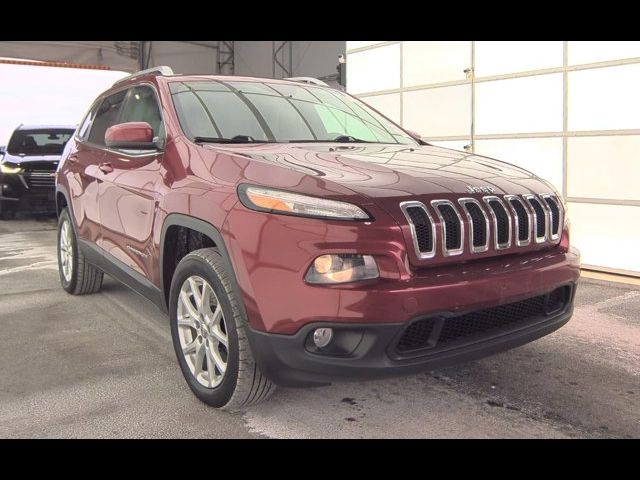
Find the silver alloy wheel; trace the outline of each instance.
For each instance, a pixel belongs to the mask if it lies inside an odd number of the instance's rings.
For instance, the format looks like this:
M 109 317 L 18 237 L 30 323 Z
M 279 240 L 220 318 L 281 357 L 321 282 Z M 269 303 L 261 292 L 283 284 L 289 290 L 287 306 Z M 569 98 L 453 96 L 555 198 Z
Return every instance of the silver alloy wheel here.
M 73 251 L 71 233 L 71 227 L 69 221 L 64 221 L 61 228 L 59 244 L 59 250 L 60 260 L 63 276 L 66 282 L 70 282 L 72 277 L 73 259 Z
M 200 384 L 208 388 L 214 388 L 222 382 L 227 368 L 228 358 L 228 336 L 221 305 L 211 285 L 204 279 L 198 276 L 191 276 L 185 280 L 181 288 L 178 300 L 177 309 L 178 334 L 183 355 L 191 372 Z

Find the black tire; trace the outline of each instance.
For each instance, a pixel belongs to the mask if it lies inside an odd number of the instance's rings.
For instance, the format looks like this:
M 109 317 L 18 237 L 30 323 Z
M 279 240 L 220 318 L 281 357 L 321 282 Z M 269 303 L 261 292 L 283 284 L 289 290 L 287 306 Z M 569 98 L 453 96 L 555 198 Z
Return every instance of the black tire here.
M 246 321 L 239 306 L 240 301 L 232 287 L 230 276 L 218 251 L 212 247 L 191 252 L 182 259 L 176 269 L 172 279 L 169 302 L 171 331 L 176 356 L 185 379 L 196 397 L 208 405 L 225 410 L 232 411 L 239 410 L 267 399 L 275 391 L 275 385 L 261 373 L 253 357 L 246 333 Z M 226 370 L 220 384 L 212 388 L 202 386 L 192 373 L 182 352 L 178 330 L 178 299 L 182 286 L 188 278 L 195 275 L 205 279 L 212 288 L 221 306 L 228 339 L 227 364 Z
M 63 288 L 66 292 L 75 295 L 84 295 L 98 292 L 102 286 L 103 278 L 103 272 L 87 262 L 82 252 L 78 247 L 77 240 L 68 209 L 64 208 L 59 217 L 57 235 L 57 253 L 60 281 Z M 63 272 L 62 263 L 60 240 L 63 224 L 68 222 L 68 227 L 71 235 L 72 265 L 70 278 L 66 279 Z

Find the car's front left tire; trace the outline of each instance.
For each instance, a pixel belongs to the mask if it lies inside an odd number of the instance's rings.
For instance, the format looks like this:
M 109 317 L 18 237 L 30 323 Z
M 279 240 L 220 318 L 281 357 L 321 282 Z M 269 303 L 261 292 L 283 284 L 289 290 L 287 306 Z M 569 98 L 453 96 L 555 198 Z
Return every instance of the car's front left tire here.
M 274 392 L 276 386 L 262 374 L 253 357 L 246 333 L 246 321 L 239 306 L 240 300 L 232 287 L 230 275 L 220 254 L 213 247 L 192 251 L 179 262 L 172 279 L 169 302 L 171 331 L 175 352 L 184 377 L 196 397 L 211 406 L 232 411 L 241 409 L 264 400 Z
M 70 216 L 67 208 L 64 208 L 59 217 L 57 233 L 57 253 L 60 281 L 64 290 L 71 294 L 80 295 L 94 293 L 100 290 L 103 280 L 103 272 L 99 270 L 94 266 L 87 262 L 82 252 L 78 247 L 78 243 Z

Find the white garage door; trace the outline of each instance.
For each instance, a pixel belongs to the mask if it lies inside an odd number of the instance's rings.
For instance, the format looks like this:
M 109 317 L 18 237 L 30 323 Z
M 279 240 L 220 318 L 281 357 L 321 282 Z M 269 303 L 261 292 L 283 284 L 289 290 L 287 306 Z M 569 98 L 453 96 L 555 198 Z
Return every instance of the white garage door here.
M 583 267 L 640 276 L 640 110 L 640 42 L 604 42 L 520 41 L 516 42 L 464 41 L 406 42 L 347 42 L 347 89 L 403 126 L 420 134 L 431 143 L 490 156 L 519 165 L 552 182 L 568 201 L 573 244 L 582 251 Z

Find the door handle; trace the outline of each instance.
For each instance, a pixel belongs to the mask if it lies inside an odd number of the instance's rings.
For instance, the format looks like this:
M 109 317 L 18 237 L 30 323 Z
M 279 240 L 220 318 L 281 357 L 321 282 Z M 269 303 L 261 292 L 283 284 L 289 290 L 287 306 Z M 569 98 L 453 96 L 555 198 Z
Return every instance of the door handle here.
M 112 163 L 104 162 L 106 163 L 102 163 L 98 166 L 101 171 L 105 173 L 109 173 L 113 172 L 113 168 L 111 164 Z

